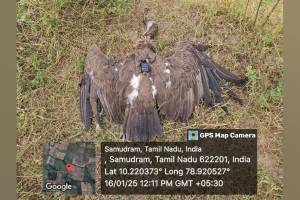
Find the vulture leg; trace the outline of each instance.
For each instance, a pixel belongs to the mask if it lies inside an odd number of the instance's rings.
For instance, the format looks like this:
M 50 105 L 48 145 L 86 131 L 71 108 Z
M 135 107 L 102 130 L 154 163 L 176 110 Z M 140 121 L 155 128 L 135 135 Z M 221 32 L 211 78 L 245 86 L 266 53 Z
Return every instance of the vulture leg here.
M 92 109 L 90 101 L 90 89 L 91 81 L 89 75 L 86 73 L 84 73 L 81 79 L 81 81 L 79 85 L 80 87 L 80 112 L 81 120 L 84 124 L 86 129 L 90 129 L 92 121 Z

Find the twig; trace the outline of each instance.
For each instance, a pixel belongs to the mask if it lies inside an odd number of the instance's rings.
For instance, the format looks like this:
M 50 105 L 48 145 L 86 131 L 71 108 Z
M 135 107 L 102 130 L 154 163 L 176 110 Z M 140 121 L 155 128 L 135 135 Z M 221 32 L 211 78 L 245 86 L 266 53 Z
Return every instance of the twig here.
M 267 16 L 261 27 L 262 28 L 263 28 L 269 19 L 271 15 L 278 5 L 280 1 L 281 0 L 277 0 L 277 2 L 276 2 Z
M 254 26 L 256 23 L 257 19 L 260 8 L 263 0 L 260 0 L 258 7 L 256 11 L 255 19 L 254 22 Z

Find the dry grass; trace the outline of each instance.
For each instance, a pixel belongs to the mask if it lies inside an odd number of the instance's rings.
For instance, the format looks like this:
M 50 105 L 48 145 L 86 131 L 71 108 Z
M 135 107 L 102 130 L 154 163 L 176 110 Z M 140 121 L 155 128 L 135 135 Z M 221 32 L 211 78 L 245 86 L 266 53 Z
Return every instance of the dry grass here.
M 66 0 L 19 0 L 17 4 L 17 120 L 18 124 L 17 147 L 17 189 L 18 199 L 62 199 L 62 196 L 48 197 L 41 193 L 42 175 L 41 144 L 46 141 L 96 141 L 99 148 L 101 141 L 119 141 L 120 128 L 103 116 L 104 123 L 101 131 L 84 131 L 79 118 L 78 91 L 79 76 L 82 70 L 85 53 L 88 46 L 96 42 L 108 56 L 116 58 L 132 51 L 135 41 L 143 32 L 142 18 L 146 16 L 156 20 L 161 27 L 155 45 L 160 54 L 169 55 L 172 51 L 176 42 L 185 39 L 195 42 L 214 45 L 210 53 L 215 60 L 238 74 L 247 74 L 250 79 L 248 86 L 242 91 L 232 88 L 247 100 L 247 105 L 242 107 L 225 97 L 232 115 L 226 117 L 221 109 L 211 110 L 201 105 L 196 109 L 192 118 L 186 123 L 163 122 L 164 134 L 158 141 L 185 141 L 184 133 L 187 127 L 210 128 L 257 128 L 259 136 L 258 146 L 259 166 L 258 192 L 257 196 L 200 196 L 204 199 L 283 199 L 283 183 L 282 176 L 283 155 L 282 151 L 283 139 L 282 115 L 283 111 L 282 99 L 283 94 L 282 27 L 282 1 L 275 9 L 265 27 L 260 27 L 276 0 L 265 0 L 258 14 L 257 24 L 253 25 L 254 15 L 259 1 L 251 1 L 245 10 L 247 0 L 222 0 L 198 1 L 194 0 L 160 1 L 119 0 L 113 1 L 80 0 L 76 1 Z M 198 196 L 103 196 L 99 195 L 87 199 L 198 199 Z

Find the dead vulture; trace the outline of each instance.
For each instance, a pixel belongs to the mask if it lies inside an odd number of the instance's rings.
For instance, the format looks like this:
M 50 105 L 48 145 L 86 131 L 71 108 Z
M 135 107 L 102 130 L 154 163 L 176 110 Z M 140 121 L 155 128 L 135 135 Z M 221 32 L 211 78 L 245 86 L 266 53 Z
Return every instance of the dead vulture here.
M 85 63 L 85 70 L 80 83 L 80 107 L 81 119 L 88 130 L 91 126 L 93 114 L 94 114 L 98 125 L 100 120 L 99 115 L 101 111 L 105 112 L 113 122 L 123 123 L 123 135 L 127 141 L 150 141 L 154 140 L 156 135 L 162 134 L 162 129 L 159 114 L 170 120 L 179 121 L 184 121 L 190 118 L 194 109 L 202 100 L 209 106 L 213 106 L 213 101 L 211 95 L 211 91 L 215 97 L 215 102 L 219 104 L 226 113 L 228 112 L 221 95 L 221 88 L 225 88 L 225 81 L 233 82 L 237 85 L 241 85 L 246 82 L 247 78 L 240 78 L 230 72 L 216 63 L 203 52 L 209 47 L 205 45 L 194 45 L 188 42 L 180 42 L 174 52 L 170 57 L 164 58 L 155 53 L 154 49 L 148 39 L 153 38 L 153 34 L 156 34 L 157 24 L 150 20 L 146 25 L 145 40 L 137 45 L 135 52 L 123 60 L 117 61 L 113 61 L 106 57 L 96 45 L 92 45 L 88 50 Z M 242 100 L 237 95 L 227 88 L 226 89 L 230 97 L 242 104 Z

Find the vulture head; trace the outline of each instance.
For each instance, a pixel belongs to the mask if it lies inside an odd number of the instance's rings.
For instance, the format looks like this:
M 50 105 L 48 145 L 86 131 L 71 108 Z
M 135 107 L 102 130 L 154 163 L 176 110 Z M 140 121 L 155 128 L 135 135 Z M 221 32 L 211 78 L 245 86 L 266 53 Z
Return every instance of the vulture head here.
M 158 32 L 158 25 L 155 21 L 151 20 L 149 20 L 145 19 L 144 21 L 145 29 L 146 29 L 144 33 L 144 36 L 149 39 L 154 39 L 155 35 L 156 36 Z
M 152 141 L 159 135 L 163 133 L 160 120 L 160 116 L 175 121 L 186 121 L 191 117 L 194 110 L 198 104 L 203 103 L 210 107 L 217 103 L 227 114 L 229 112 L 222 97 L 222 89 L 225 89 L 229 97 L 242 104 L 242 100 L 232 91 L 227 86 L 226 81 L 233 83 L 239 86 L 245 83 L 248 78 L 240 78 L 215 62 L 203 52 L 209 48 L 209 45 L 193 44 L 189 42 L 179 42 L 172 55 L 165 58 L 155 53 L 153 47 L 147 38 L 153 38 L 157 32 L 158 26 L 156 22 L 150 20 L 145 22 L 146 28 L 144 41 L 139 41 L 133 54 L 119 61 L 115 61 L 107 58 L 96 45 L 92 45 L 89 49 L 86 57 L 84 73 L 82 76 L 80 86 L 80 109 L 81 119 L 87 130 L 91 127 L 93 115 L 99 125 L 100 123 L 100 113 L 104 111 L 111 121 L 122 124 L 122 134 L 124 139 L 128 141 Z

